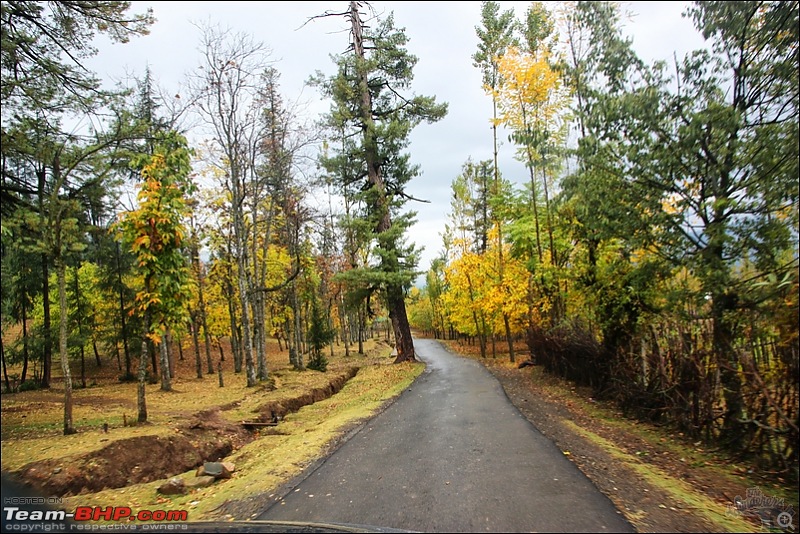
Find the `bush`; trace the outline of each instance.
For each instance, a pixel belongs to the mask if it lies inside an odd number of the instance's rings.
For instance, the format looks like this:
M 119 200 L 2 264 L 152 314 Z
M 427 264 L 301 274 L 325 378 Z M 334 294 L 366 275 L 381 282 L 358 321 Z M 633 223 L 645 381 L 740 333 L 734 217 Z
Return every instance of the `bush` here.
M 28 379 L 21 383 L 18 388 L 18 392 L 31 391 L 36 390 L 40 388 L 39 383 L 34 380 Z
M 310 369 L 325 372 L 327 369 L 328 362 L 326 357 L 320 352 L 312 352 L 310 356 L 308 361 L 307 368 Z
M 137 376 L 133 373 L 123 373 L 123 374 L 119 376 L 119 382 L 124 383 L 133 382 L 137 381 Z

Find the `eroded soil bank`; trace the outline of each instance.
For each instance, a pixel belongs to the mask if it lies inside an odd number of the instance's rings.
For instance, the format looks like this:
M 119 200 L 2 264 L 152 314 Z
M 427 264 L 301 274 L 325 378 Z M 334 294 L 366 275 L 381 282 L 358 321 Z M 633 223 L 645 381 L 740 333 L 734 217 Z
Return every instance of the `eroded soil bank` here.
M 239 422 L 230 422 L 222 413 L 235 407 L 231 405 L 205 410 L 196 414 L 175 429 L 173 435 L 145 435 L 113 441 L 101 449 L 88 453 L 32 462 L 13 473 L 14 477 L 45 495 L 60 497 L 100 491 L 107 488 L 116 488 L 168 478 L 196 468 L 208 461 L 220 461 L 236 450 L 259 437 L 259 433 L 247 429 Z M 327 384 L 290 398 L 268 402 L 253 410 L 256 421 L 265 422 L 275 418 L 281 419 L 305 406 L 327 399 L 339 392 L 349 380 L 357 374 L 359 367 L 351 367 L 329 379 Z

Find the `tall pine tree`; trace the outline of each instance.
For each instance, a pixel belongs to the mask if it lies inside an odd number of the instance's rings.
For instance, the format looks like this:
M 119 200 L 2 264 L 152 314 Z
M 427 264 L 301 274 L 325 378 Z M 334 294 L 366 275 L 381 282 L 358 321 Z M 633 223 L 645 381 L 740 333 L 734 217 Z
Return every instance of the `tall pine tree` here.
M 336 162 L 349 159 L 360 163 L 360 171 L 354 180 L 359 184 L 356 195 L 364 207 L 362 218 L 370 224 L 374 243 L 372 254 L 376 264 L 348 271 L 347 276 L 366 284 L 371 293 L 380 291 L 386 302 L 395 337 L 398 362 L 416 360 L 405 306 L 404 293 L 416 275 L 416 249 L 405 242 L 405 232 L 413 222 L 414 212 L 402 212 L 402 208 L 411 197 L 406 191 L 407 183 L 420 172 L 418 166 L 410 164 L 410 156 L 403 151 L 409 146 L 409 132 L 423 121 L 433 122 L 443 118 L 447 110 L 446 104 L 436 104 L 435 97 L 413 96 L 406 97 L 401 94 L 409 89 L 417 59 L 406 50 L 407 38 L 403 29 L 395 28 L 393 14 L 369 27 L 365 26 L 359 8 L 365 3 L 351 2 L 346 14 L 351 26 L 351 45 L 348 53 L 335 58 L 339 72 L 328 80 L 319 75 L 316 82 L 333 102 L 327 121 L 334 130 L 351 132 L 359 141 L 345 145 L 347 158 L 327 158 L 322 162 L 333 176 L 341 176 L 335 169 Z M 350 184 L 341 184 L 343 189 Z

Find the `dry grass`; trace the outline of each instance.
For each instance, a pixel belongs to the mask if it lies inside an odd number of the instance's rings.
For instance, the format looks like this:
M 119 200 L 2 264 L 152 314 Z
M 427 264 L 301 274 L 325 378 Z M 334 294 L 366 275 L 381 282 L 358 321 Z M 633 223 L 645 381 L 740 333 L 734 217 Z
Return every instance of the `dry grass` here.
M 282 400 L 325 385 L 333 377 L 356 365 L 361 370 L 333 397 L 305 407 L 285 417 L 278 427 L 262 434 L 226 458 L 237 465 L 234 478 L 171 500 L 157 494 L 155 489 L 164 480 L 65 498 L 65 509 L 81 506 L 130 506 L 135 509 L 189 509 L 191 521 L 225 515 L 220 510 L 244 509 L 236 504 L 254 497 L 266 497 L 312 462 L 327 453 L 334 442 L 355 425 L 374 414 L 401 392 L 423 371 L 422 363 L 393 365 L 389 345 L 371 340 L 365 344 L 365 355 L 344 356 L 342 347 L 329 359 L 328 373 L 290 369 L 287 354 L 271 347 L 268 363 L 271 375 L 269 383 L 252 388 L 245 387 L 244 377 L 225 370 L 225 388 L 218 387 L 217 375 L 195 378 L 193 354 L 185 350 L 182 364 L 172 392 L 161 392 L 158 385 L 147 386 L 148 424 L 143 426 L 123 426 L 123 414 L 130 421 L 136 418 L 136 383 L 121 384 L 108 377 L 97 386 L 74 391 L 74 420 L 79 434 L 62 436 L 63 394 L 56 385 L 49 391 L 35 391 L 2 395 L 2 469 L 13 472 L 29 462 L 92 452 L 114 441 L 137 436 L 167 434 L 199 412 L 224 406 L 223 417 L 232 422 L 253 418 L 255 410 L 266 403 Z M 105 422 L 111 427 L 107 434 L 101 430 Z M 228 519 L 245 519 L 228 513 Z M 194 477 L 194 471 L 179 476 Z

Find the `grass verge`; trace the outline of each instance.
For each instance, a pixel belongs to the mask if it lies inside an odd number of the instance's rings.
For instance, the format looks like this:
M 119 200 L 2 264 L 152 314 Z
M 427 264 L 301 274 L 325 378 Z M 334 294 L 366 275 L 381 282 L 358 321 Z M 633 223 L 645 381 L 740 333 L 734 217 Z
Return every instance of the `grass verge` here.
M 226 460 L 235 463 L 236 471 L 233 478 L 221 481 L 183 496 L 166 497 L 158 494 L 156 489 L 164 480 L 65 498 L 63 505 L 67 510 L 78 506 L 128 506 L 135 510 L 188 510 L 190 520 L 244 520 L 250 517 L 238 517 L 225 511 L 236 508 L 235 502 L 264 497 L 269 498 L 282 485 L 299 474 L 316 460 L 328 453 L 332 444 L 349 430 L 380 411 L 385 404 L 405 390 L 424 369 L 423 363 L 392 364 L 385 360 L 363 366 L 357 375 L 347 383 L 340 392 L 326 400 L 315 403 L 287 416 L 279 425 L 279 433 L 266 433 L 229 456 Z M 194 478 L 194 470 L 181 474 L 180 478 Z

